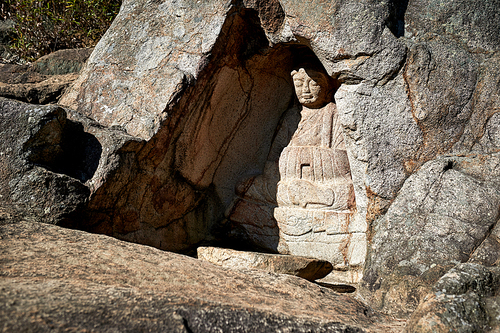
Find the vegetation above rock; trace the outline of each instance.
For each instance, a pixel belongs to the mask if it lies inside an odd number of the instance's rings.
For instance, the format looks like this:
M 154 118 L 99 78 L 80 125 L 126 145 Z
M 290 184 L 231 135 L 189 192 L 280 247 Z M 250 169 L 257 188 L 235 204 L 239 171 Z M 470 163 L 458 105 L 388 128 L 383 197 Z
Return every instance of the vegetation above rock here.
M 14 23 L 14 33 L 10 49 L 25 60 L 32 61 L 42 56 L 60 49 L 90 47 L 96 44 L 108 28 L 120 9 L 121 0 L 5 0 L 0 7 L 0 19 L 11 19 Z

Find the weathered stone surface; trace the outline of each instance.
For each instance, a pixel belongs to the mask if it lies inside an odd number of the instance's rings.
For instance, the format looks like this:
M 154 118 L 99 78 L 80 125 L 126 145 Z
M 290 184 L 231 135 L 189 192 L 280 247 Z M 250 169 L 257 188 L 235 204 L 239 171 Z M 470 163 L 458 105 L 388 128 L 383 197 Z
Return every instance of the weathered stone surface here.
M 414 120 L 411 113 L 411 105 L 406 95 L 405 82 L 400 74 L 383 86 L 375 86 L 367 82 L 354 85 L 342 85 L 335 96 L 341 120 L 345 130 L 346 146 L 350 162 L 352 175 L 355 185 L 356 201 L 358 210 L 370 221 L 373 217 L 384 213 L 390 202 L 397 194 L 408 174 L 405 165 L 405 161 L 413 157 L 422 142 L 422 132 Z
M 79 72 L 93 49 L 89 48 L 86 49 L 79 49 L 63 50 L 57 51 L 41 58 L 32 64 L 28 65 L 0 64 L 0 96 L 35 104 L 46 104 L 56 102 L 61 96 L 64 91 L 71 83 L 77 79 Z
M 467 122 L 470 118 L 473 111 L 473 94 L 476 87 L 478 76 L 478 63 L 474 56 L 461 46 L 451 42 L 446 37 L 438 37 L 424 43 L 417 43 L 410 48 L 408 58 L 406 70 L 404 76 L 408 86 L 410 100 L 412 104 L 412 114 L 420 128 L 424 139 L 421 146 L 412 161 L 406 163 L 415 165 L 433 158 L 437 155 L 448 152 L 454 143 L 458 141 Z
M 80 72 L 93 50 L 93 48 L 83 48 L 79 49 L 71 49 L 59 50 L 42 57 L 35 61 L 31 66 L 31 70 L 44 75 L 61 75 Z
M 487 156 L 455 157 L 441 158 L 427 163 L 406 181 L 399 195 L 394 201 L 385 216 L 377 220 L 374 226 L 369 265 L 365 272 L 364 280 L 368 297 L 372 297 L 376 305 L 399 314 L 415 309 L 419 302 L 441 275 L 458 263 L 467 261 L 473 252 L 480 246 L 499 219 L 500 189 L 498 182 L 498 168 L 484 168 L 485 163 L 496 165 L 500 162 L 498 153 Z M 475 173 L 480 168 L 481 174 Z
M 143 141 L 129 135 L 121 127 L 113 127 L 109 128 L 105 127 L 93 120 L 79 113 L 69 109 L 63 109 L 67 114 L 68 119 L 82 126 L 85 136 L 92 139 L 92 143 L 84 147 L 85 151 L 86 161 L 84 165 L 92 170 L 92 173 L 81 176 L 85 183 L 89 188 L 91 192 L 91 198 L 98 197 L 97 201 L 103 201 L 107 200 L 108 205 L 116 199 L 101 193 L 107 191 L 106 183 L 115 184 L 115 182 L 109 180 L 115 177 L 127 177 L 127 175 L 117 171 L 135 160 L 135 156 L 144 145 Z
M 197 252 L 198 259 L 210 262 L 220 266 L 235 269 L 253 269 L 282 274 L 298 276 L 307 280 L 312 281 L 323 278 L 332 271 L 333 267 L 329 262 L 320 259 L 288 255 L 282 255 L 243 251 L 238 251 L 229 249 L 210 247 L 198 247 Z
M 40 73 L 29 71 L 29 65 L 0 64 L 0 78 L 2 83 L 12 84 L 27 83 L 37 83 L 47 78 Z
M 0 98 L 0 109 L 1 113 L 0 124 L 0 171 L 0 208 L 3 212 L 3 220 L 12 217 L 22 217 L 38 221 L 77 227 L 82 227 L 88 218 L 88 198 L 97 198 L 107 204 L 116 199 L 102 193 L 108 189 L 104 183 L 116 176 L 116 171 L 142 147 L 143 143 L 139 140 L 128 135 L 119 128 L 106 128 L 92 120 L 73 111 L 56 106 L 44 106 L 27 104 L 22 102 Z
M 339 270 L 362 268 L 366 254 L 366 225 L 354 226 L 351 220 L 356 220 L 355 199 L 349 163 L 336 107 L 332 101 L 333 87 L 323 73 L 309 69 L 292 72 L 297 98 L 302 105 L 301 120 L 288 145 L 282 151 L 279 161 L 280 180 L 277 189 L 277 207 L 274 214 L 280 230 L 280 241 L 277 249 L 282 253 L 315 257 L 330 261 Z
M 340 1 L 315 0 L 311 2 L 304 2 L 296 0 L 285 0 L 281 2 L 287 15 L 287 22 L 295 38 L 306 41 L 321 61 L 329 74 L 344 81 L 353 81 L 370 80 L 377 81 L 386 80 L 399 69 L 403 61 L 405 53 L 404 45 L 398 42 L 387 26 L 390 22 L 391 6 L 390 2 L 384 2 L 369 0 L 358 1 L 354 0 Z
M 64 91 L 73 81 L 77 79 L 78 74 L 72 74 L 48 76 L 40 75 L 38 73 L 33 76 L 42 77 L 41 81 L 32 83 L 25 83 L 13 84 L 0 82 L 0 96 L 35 104 L 47 104 L 56 102 L 61 96 Z M 32 82 L 36 80 L 28 80 Z
M 481 62 L 479 70 L 481 74 L 478 79 L 477 85 L 472 98 L 472 103 L 477 111 L 472 113 L 470 119 L 464 129 L 463 134 L 459 140 L 453 145 L 453 152 L 457 154 L 471 151 L 481 153 L 490 153 L 498 151 L 499 146 L 497 130 L 498 126 L 498 105 L 500 105 L 498 75 L 500 75 L 500 56 L 497 54 L 486 58 Z
M 456 39 L 465 44 L 470 51 L 479 52 L 498 51 L 500 44 L 500 33 L 498 30 L 498 20 L 499 16 L 498 9 L 498 0 L 490 1 L 482 3 L 468 0 L 456 0 L 452 2 L 447 2 L 445 7 L 442 1 L 438 0 L 415 0 L 408 3 L 405 18 L 406 23 L 405 30 L 405 36 L 413 38 L 420 38 L 428 34 L 435 34 L 448 36 Z
M 491 265 L 497 261 L 497 239 L 489 234 L 499 220 L 498 152 L 500 147 L 496 141 L 496 115 L 499 109 L 498 92 L 500 88 L 498 81 L 498 29 L 490 29 L 490 22 L 497 22 L 498 11 L 471 1 L 457 1 L 445 6 L 439 1 L 409 1 L 405 10 L 403 35 L 408 51 L 405 67 L 391 81 L 375 90 L 359 89 L 364 85 L 342 86 L 336 96 L 346 132 L 347 147 L 354 181 L 364 178 L 361 187 L 357 186 L 356 198 L 358 205 L 367 209 L 367 219 L 371 226 L 371 244 L 361 290 L 375 307 L 385 308 L 389 312 L 401 315 L 412 312 L 437 280 L 452 267 L 460 262 L 471 261 Z M 370 123 L 376 125 L 370 128 L 360 121 L 372 115 L 368 106 L 377 95 L 379 103 L 389 105 L 397 100 L 397 106 L 389 112 L 400 109 L 400 117 L 376 115 Z M 456 8 L 473 8 L 478 5 L 482 7 L 480 16 L 489 17 L 486 21 L 470 17 L 468 9 L 459 11 Z M 362 195 L 357 195 L 365 189 L 367 194 L 365 206 Z M 378 95 L 372 93 L 383 89 L 385 93 Z M 363 99 L 368 104 L 354 104 Z
M 498 267 L 490 268 L 475 264 L 460 264 L 448 272 L 439 280 L 413 314 L 406 328 L 406 332 L 476 332 L 495 331 L 500 328 L 499 308 L 500 302 L 500 271 Z
M 273 332 L 277 330 L 300 332 L 396 332 L 402 330 L 402 323 L 388 321 L 386 317 L 373 313 L 358 301 L 347 295 L 339 294 L 299 278 L 286 275 L 261 272 L 237 272 L 189 257 L 161 251 L 150 247 L 124 242 L 102 235 L 95 235 L 44 224 L 22 222 L 0 226 L 0 289 L 0 315 L 3 331 L 64 331 L 70 329 L 86 329 L 107 332 L 115 331 L 192 332 L 224 331 L 243 332 Z
M 33 63 L 28 65 L 0 64 L 0 82 L 8 84 L 16 84 L 39 83 L 53 76 L 70 74 L 79 72 L 92 52 L 94 48 L 86 48 L 84 49 L 75 49 L 61 50 L 54 52 L 39 59 Z
M 4 19 L 0 19 L 0 44 L 8 44 L 11 40 L 12 39 L 14 34 L 13 33 L 14 23 L 13 21 L 9 19 L 5 20 Z
M 71 107 L 93 118 L 104 125 L 121 125 L 131 134 L 146 139 L 151 138 L 157 131 L 162 121 L 169 116 L 167 106 L 187 83 L 198 76 L 220 32 L 226 16 L 230 8 L 226 1 L 215 1 L 196 3 L 191 1 L 181 4 L 171 1 L 157 2 L 153 3 L 146 1 L 124 1 L 118 15 L 104 37 L 100 40 L 81 75 L 72 90 L 61 100 L 61 104 Z M 108 85 L 114 92 L 109 94 Z
M 498 23 L 497 1 L 486 4 L 469 0 L 456 0 L 450 4 L 437 0 L 385 1 L 366 0 L 328 1 L 257 1 L 153 2 L 125 0 L 120 14 L 93 53 L 79 80 L 61 101 L 105 126 L 118 125 L 137 139 L 122 156 L 111 174 L 95 187 L 95 195 L 90 201 L 86 229 L 170 250 L 187 251 L 201 244 L 220 241 L 242 247 L 262 247 L 269 251 L 281 251 L 286 227 L 278 227 L 278 221 L 291 224 L 292 236 L 308 236 L 306 245 L 320 257 L 322 250 L 337 256 L 333 263 L 344 270 L 361 269 L 365 255 L 356 244 L 368 243 L 362 293 L 371 305 L 397 315 L 409 315 L 441 276 L 456 264 L 470 260 L 488 265 L 498 262 L 498 242 L 493 233 L 499 217 L 498 154 L 500 150 Z M 296 129 L 309 118 L 294 94 L 290 72 L 301 67 L 325 71 L 335 83 L 333 99 L 346 143 L 340 161 L 348 162 L 355 202 L 355 217 L 348 220 L 325 209 L 309 209 L 313 200 L 318 206 L 332 207 L 334 185 L 313 183 L 287 190 L 298 182 L 279 175 L 280 154 L 285 161 Z M 294 145 L 306 151 L 319 147 L 314 141 Z M 306 126 L 307 131 L 322 127 Z M 477 9 L 477 15 L 465 8 Z
M 497 223 L 494 227 L 491 232 L 487 237 L 481 244 L 471 255 L 468 262 L 480 264 L 488 267 L 495 266 L 499 266 L 500 262 L 500 225 Z
M 90 192 L 83 182 L 93 174 L 91 156 L 87 156 L 84 148 L 87 143 L 91 143 L 92 138 L 87 137 L 79 125 L 67 120 L 65 111 L 61 108 L 56 106 L 37 106 L 11 100 L 0 97 L 0 201 L 6 215 L 16 216 L 20 214 L 35 220 L 51 223 L 60 223 L 71 214 L 80 210 L 85 204 Z

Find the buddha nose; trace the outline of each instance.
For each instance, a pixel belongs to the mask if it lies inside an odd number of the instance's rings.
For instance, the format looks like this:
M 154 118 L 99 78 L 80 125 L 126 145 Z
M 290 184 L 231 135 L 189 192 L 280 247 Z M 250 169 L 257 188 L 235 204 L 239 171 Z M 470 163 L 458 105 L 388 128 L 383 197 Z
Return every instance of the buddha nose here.
M 310 80 L 306 80 L 303 85 L 303 92 L 308 93 L 310 93 Z

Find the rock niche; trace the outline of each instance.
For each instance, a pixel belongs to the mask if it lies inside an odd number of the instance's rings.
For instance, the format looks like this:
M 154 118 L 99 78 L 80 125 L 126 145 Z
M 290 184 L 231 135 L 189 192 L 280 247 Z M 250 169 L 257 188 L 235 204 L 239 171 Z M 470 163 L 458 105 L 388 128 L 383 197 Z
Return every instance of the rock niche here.
M 285 312 L 290 303 L 279 308 L 282 313 L 348 323 L 351 328 L 331 324 L 339 331 L 401 331 L 407 322 L 406 332 L 498 332 L 500 240 L 500 56 L 499 1 L 441 0 L 380 1 L 376 0 L 247 0 L 237 1 L 215 0 L 124 0 L 118 15 L 58 104 L 41 106 L 0 98 L 0 221 L 6 234 L 29 233 L 29 242 L 36 240 L 36 230 L 49 235 L 62 226 L 98 234 L 90 238 L 103 241 L 108 236 L 194 257 L 198 248 L 215 247 L 239 251 L 267 253 L 261 257 L 288 255 L 310 257 L 331 263 L 333 271 L 319 283 L 349 285 L 357 298 L 338 297 L 305 280 L 268 272 L 234 274 L 234 281 L 220 277 L 232 270 L 190 258 L 156 254 L 159 262 L 164 259 L 196 267 L 196 283 L 207 290 L 202 271 L 210 272 L 215 285 L 231 285 L 236 300 L 239 288 L 248 291 L 236 317 L 253 306 L 254 291 L 291 280 L 316 298 L 295 312 Z M 8 285 L 10 295 L 16 295 L 23 272 L 14 263 L 2 274 L 15 276 Z M 277 288 L 258 302 L 271 312 L 281 294 Z M 21 80 L 12 68 L 2 67 L 11 79 L 1 81 L 0 88 L 11 89 L 10 82 Z M 343 311 L 342 302 L 351 304 L 355 317 L 327 313 L 334 307 Z M 244 277 L 254 282 L 264 276 L 272 277 L 249 288 L 233 282 Z M 388 326 L 373 324 L 377 316 L 399 319 Z M 13 225 L 18 221 L 45 222 L 53 226 Z M 49 62 L 37 68 L 37 76 L 53 67 Z M 220 297 L 208 302 L 223 303 L 225 287 L 219 287 Z M 203 316 L 176 316 L 176 323 Z M 214 319 L 235 314 L 225 308 Z M 6 262 L 16 261 L 5 245 Z M 11 243 L 24 249 L 26 245 L 6 236 Z M 163 281 L 172 281 L 172 265 Z M 176 280 L 186 282 L 184 274 L 176 274 Z M 113 240 L 113 250 L 124 243 Z M 197 289 L 186 302 L 198 296 Z

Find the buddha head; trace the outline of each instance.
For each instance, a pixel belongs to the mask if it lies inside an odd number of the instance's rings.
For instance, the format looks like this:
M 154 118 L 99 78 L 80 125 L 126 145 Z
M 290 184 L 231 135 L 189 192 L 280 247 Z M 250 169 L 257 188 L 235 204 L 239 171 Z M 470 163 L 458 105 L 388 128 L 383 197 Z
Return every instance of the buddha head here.
M 301 104 L 309 108 L 320 108 L 332 101 L 331 100 L 331 91 L 328 77 L 324 74 L 316 70 L 300 68 L 299 71 L 295 70 L 291 72 L 297 97 Z

